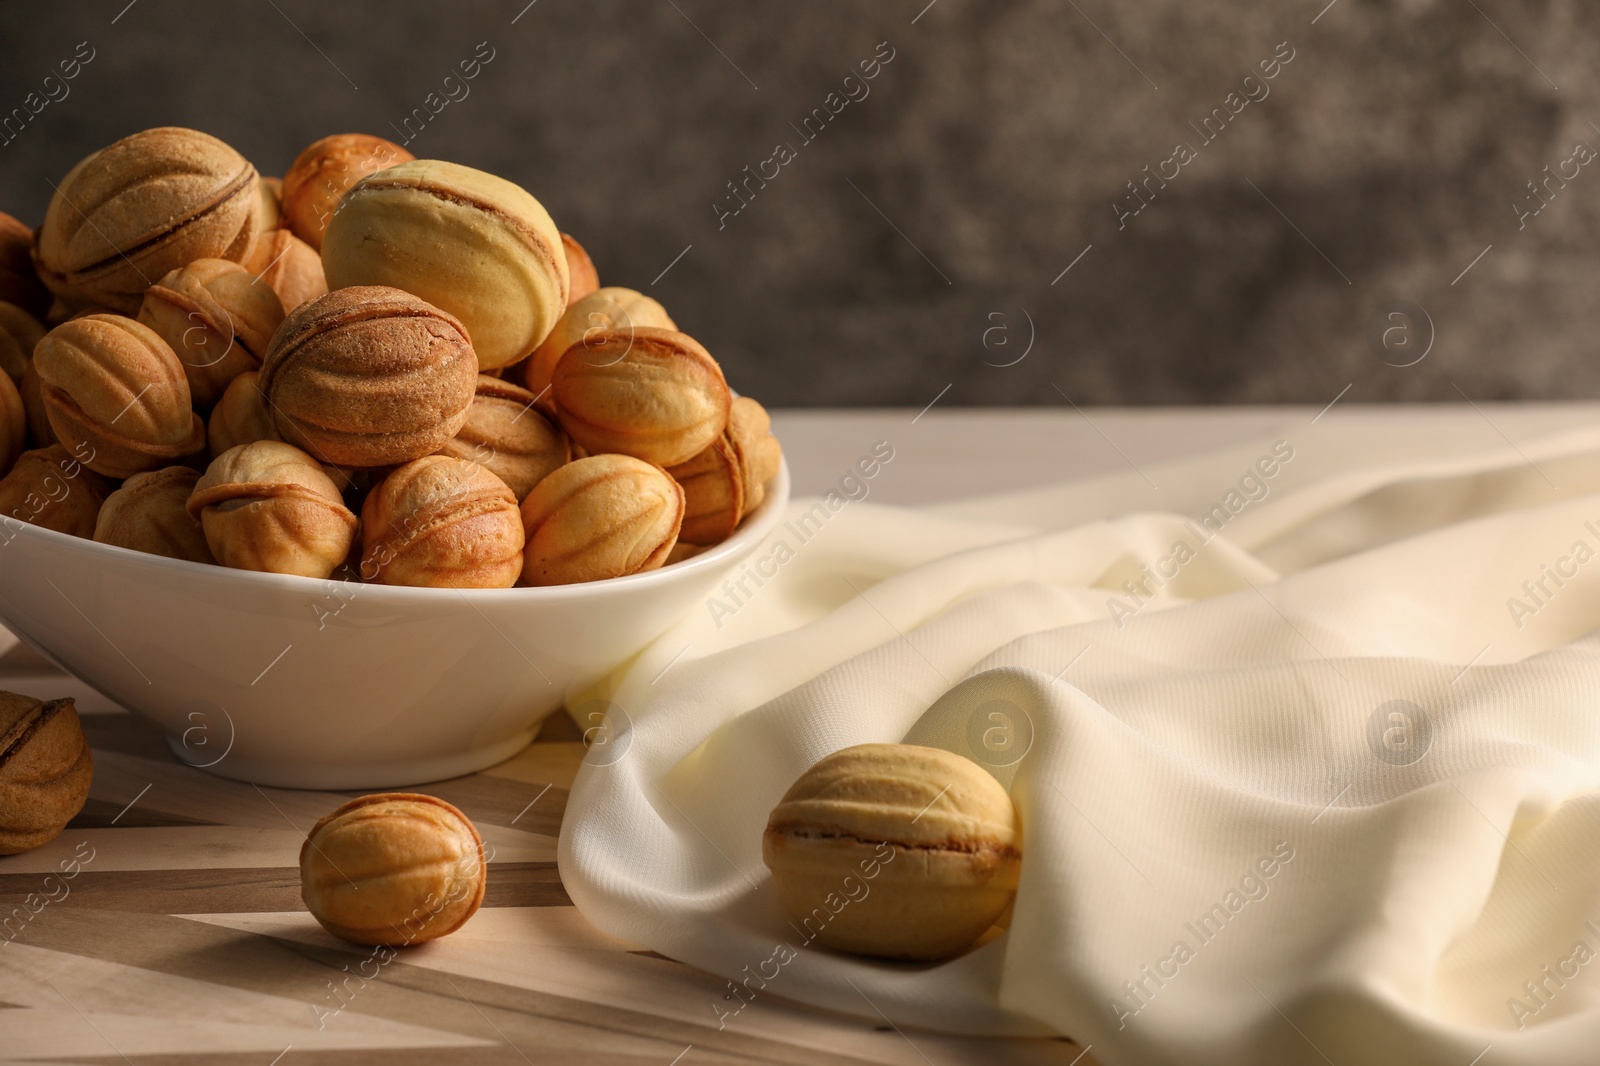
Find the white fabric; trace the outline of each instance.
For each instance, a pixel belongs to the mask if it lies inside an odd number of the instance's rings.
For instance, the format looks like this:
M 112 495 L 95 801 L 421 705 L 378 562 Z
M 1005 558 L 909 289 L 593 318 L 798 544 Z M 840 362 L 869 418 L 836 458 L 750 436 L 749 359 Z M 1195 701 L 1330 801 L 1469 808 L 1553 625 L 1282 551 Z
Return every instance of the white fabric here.
M 731 615 L 696 611 L 597 693 L 620 709 L 571 794 L 560 851 L 562 880 L 582 912 L 602 929 L 744 984 L 706 1009 L 734 1028 L 742 1001 L 777 995 L 898 1024 L 974 1034 L 1066 1033 L 1107 1064 L 1471 1064 L 1559 1066 L 1600 1062 L 1600 634 L 1600 558 L 1575 559 L 1575 544 L 1600 552 L 1600 431 L 1580 428 L 1512 449 L 1481 424 L 1422 433 L 1333 420 L 1285 434 L 1294 455 L 1161 590 L 1149 606 L 1116 623 L 1107 604 L 1180 542 L 1201 543 L 1187 520 L 1226 497 L 1274 441 L 1125 476 L 919 512 L 851 502 Z M 847 744 L 903 740 L 949 747 L 988 765 L 1011 791 L 1026 827 L 1022 879 L 1008 931 L 959 958 L 932 967 L 882 963 L 808 947 L 778 908 L 759 851 L 766 814 L 805 767 Z M 1155 486 L 1174 513 L 1129 513 Z M 1390 719 L 1394 700 L 1412 701 L 1428 714 Z M 1574 575 L 1524 590 L 1557 565 Z

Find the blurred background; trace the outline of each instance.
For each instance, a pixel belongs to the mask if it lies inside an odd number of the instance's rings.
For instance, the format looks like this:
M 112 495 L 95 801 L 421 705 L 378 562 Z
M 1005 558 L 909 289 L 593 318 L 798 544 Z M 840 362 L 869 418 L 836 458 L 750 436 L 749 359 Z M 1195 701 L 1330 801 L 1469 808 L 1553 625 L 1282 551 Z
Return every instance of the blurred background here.
M 731 382 L 775 406 L 1161 404 L 1563 398 L 1600 396 L 1592 339 L 1600 323 L 1595 236 L 1600 207 L 1594 61 L 1600 8 L 1570 0 L 1294 0 L 1290 2 L 1049 0 L 754 4 L 684 0 L 394 0 L 381 4 L 262 0 L 206 5 L 165 0 L 88 0 L 74 4 L 0 4 L 0 208 L 36 226 L 58 179 L 81 156 L 142 127 L 183 124 L 216 134 L 275 175 L 310 141 L 333 132 L 369 132 L 521 182 L 592 252 L 603 280 L 652 294 L 725 365 Z M 44 81 L 75 55 L 82 64 L 71 82 Z

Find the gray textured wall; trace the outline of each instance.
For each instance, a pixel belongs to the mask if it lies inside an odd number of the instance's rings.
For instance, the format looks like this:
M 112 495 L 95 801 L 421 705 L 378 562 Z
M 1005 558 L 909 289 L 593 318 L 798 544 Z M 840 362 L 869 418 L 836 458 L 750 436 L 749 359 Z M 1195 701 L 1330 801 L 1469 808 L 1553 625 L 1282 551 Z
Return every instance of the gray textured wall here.
M 1328 401 L 1350 384 L 1349 400 L 1568 397 L 1600 395 L 1594 357 L 1600 170 L 1573 157 L 1577 144 L 1600 147 L 1594 65 L 1600 7 L 1570 0 L 1291 0 L 1142 0 L 738 3 L 685 0 L 460 0 L 451 2 L 111 0 L 0 5 L 0 111 L 17 107 L 84 40 L 95 58 L 0 151 L 0 207 L 36 223 L 57 178 L 81 155 L 145 125 L 188 124 L 228 139 L 267 173 L 280 173 L 304 143 L 332 131 L 387 134 L 484 41 L 495 57 L 409 144 L 413 151 L 493 170 L 526 185 L 593 253 L 605 281 L 650 290 L 723 361 L 735 386 L 777 404 L 1000 404 Z M 894 58 L 807 144 L 793 127 L 834 92 L 885 41 Z M 768 160 L 781 141 L 796 153 L 738 214 L 718 221 L 728 182 Z M 1147 167 L 1170 176 L 1136 216 L 1127 186 Z M 1243 80 L 1276 51 L 1294 56 L 1269 82 Z M 1228 124 L 1208 143 L 1195 130 L 1216 107 Z M 1528 183 L 1557 170 L 1537 216 Z M 1170 162 L 1180 141 L 1194 149 L 1193 161 Z M 1390 320 L 1390 300 L 1416 305 Z

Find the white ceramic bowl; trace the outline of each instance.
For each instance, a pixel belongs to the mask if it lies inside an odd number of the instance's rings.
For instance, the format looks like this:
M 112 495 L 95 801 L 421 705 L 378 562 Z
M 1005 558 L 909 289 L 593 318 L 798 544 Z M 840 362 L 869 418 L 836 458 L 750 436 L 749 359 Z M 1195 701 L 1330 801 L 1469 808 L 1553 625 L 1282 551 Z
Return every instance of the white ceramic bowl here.
M 321 789 L 376 789 L 438 780 L 483 769 L 519 751 L 572 687 L 593 680 L 628 659 L 704 600 L 780 522 L 790 489 L 786 463 L 758 507 L 732 538 L 682 563 L 629 577 L 568 586 L 469 591 L 372 585 L 225 569 L 129 551 L 11 521 L 0 524 L 0 618 L 18 637 L 117 703 L 164 725 L 174 752 L 185 761 L 227 777 L 276 786 Z

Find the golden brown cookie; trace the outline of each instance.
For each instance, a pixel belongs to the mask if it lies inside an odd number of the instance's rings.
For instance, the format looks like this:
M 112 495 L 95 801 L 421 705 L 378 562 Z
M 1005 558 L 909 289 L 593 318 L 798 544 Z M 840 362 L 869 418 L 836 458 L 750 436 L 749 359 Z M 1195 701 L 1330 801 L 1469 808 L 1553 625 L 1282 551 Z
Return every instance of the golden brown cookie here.
M 221 565 L 242 569 L 326 578 L 348 557 L 358 520 L 344 505 L 340 490 L 313 457 L 281 441 L 263 440 L 231 449 L 212 461 L 188 500 L 188 512 L 199 520 L 212 553 Z
M 320 257 L 317 252 L 289 230 L 277 228 L 258 239 L 245 263 L 246 268 L 276 293 L 286 313 L 292 312 L 305 303 L 327 293 L 328 288 Z
M 486 375 L 479 375 L 476 394 L 462 429 L 440 449 L 440 454 L 481 464 L 510 486 L 519 503 L 537 483 L 571 459 L 569 443 L 559 425 L 535 407 L 535 395 L 512 383 Z
M 368 493 L 362 511 L 363 554 L 360 569 L 362 580 L 383 584 L 462 588 L 507 588 L 515 584 L 523 566 L 524 532 L 516 499 L 508 485 L 482 465 L 436 454 L 399 466 Z
M 564 232 L 560 235 L 568 265 L 569 281 L 568 306 L 595 291 L 599 288 L 599 279 L 596 267 L 585 249 L 575 238 Z
M 275 440 L 279 438 L 265 401 L 258 387 L 258 372 L 245 372 L 231 381 L 207 421 L 207 438 L 210 455 L 216 458 L 233 447 L 261 440 Z
M 771 423 L 769 414 L 760 403 L 749 397 L 742 396 L 734 399 L 730 409 L 729 422 L 726 438 L 736 454 L 744 485 L 741 513 L 748 515 L 765 500 L 765 486 L 777 476 L 782 460 L 781 444 L 770 431 Z
M 9 472 L 16 461 L 27 448 L 27 430 L 26 411 L 20 392 L 9 376 L 0 373 L 0 478 Z
M 256 188 L 258 207 L 255 221 L 256 225 L 255 243 L 259 243 L 264 236 L 278 230 L 283 224 L 280 199 L 281 187 L 281 178 L 261 176 L 257 180 Z
M 284 175 L 280 192 L 280 203 L 286 226 L 314 250 L 320 250 L 327 226 L 348 190 L 367 175 L 415 158 L 408 150 L 386 139 L 366 134 L 346 133 L 321 138 L 302 151 Z
M 0 369 L 15 382 L 20 383 L 35 348 L 46 332 L 42 323 L 22 307 L 6 302 L 0 302 Z
M 107 497 L 97 517 L 92 539 L 98 542 L 165 557 L 209 564 L 216 562 L 199 521 L 187 511 L 187 502 L 201 476 L 200 472 L 184 465 L 133 475 Z
M 59 182 L 38 234 L 32 256 L 41 281 L 71 308 L 102 306 L 130 316 L 135 313 L 150 282 L 195 260 L 208 257 L 242 261 L 255 238 L 260 207 L 256 169 L 230 146 L 210 135 L 190 129 L 165 127 L 136 132 L 83 159 Z
M 683 489 L 686 502 L 686 513 L 680 536 L 680 541 L 700 545 L 715 545 L 733 534 L 743 516 L 745 484 L 737 453 L 724 434 L 700 453 L 683 464 L 667 468 L 667 473 L 675 479 Z
M 316 822 L 300 851 L 302 898 L 313 917 L 333 935 L 358 945 L 400 947 L 435 939 L 458 930 L 482 905 L 488 871 L 482 839 L 470 820 L 459 809 L 435 797 L 412 793 L 380 793 L 351 800 Z
M 556 364 L 570 346 L 608 330 L 631 330 L 644 327 L 676 329 L 676 325 L 661 304 L 649 297 L 625 287 L 608 287 L 599 289 L 574 301 L 524 366 L 524 381 L 528 388 L 548 403 L 548 392 Z
M 0 211 L 0 300 L 20 307 L 36 318 L 43 316 L 49 308 L 52 298 L 50 293 L 39 280 L 32 261 L 33 234 L 30 228 L 9 214 Z
M 146 291 L 137 319 L 160 335 L 180 359 L 194 405 L 205 410 L 215 404 L 231 381 L 244 372 L 258 369 L 272 338 L 286 314 L 276 292 L 239 263 L 217 259 L 199 259 L 163 277 Z
M 43 401 L 42 388 L 36 367 L 31 359 L 18 386 L 25 412 L 29 446 L 33 448 L 43 448 L 58 443 Z
M 541 481 L 521 504 L 526 540 L 523 582 L 532 585 L 552 585 L 591 581 L 643 572 L 663 566 L 677 539 L 685 508 L 682 488 L 660 468 L 624 455 L 603 454 L 572 461 Z
M 763 856 L 780 900 L 803 936 L 839 950 L 887 958 L 938 959 L 962 952 L 997 921 L 1012 903 L 1021 870 L 1021 826 L 1007 790 L 978 765 L 949 751 L 904 744 L 862 744 L 833 753 L 803 773 L 773 810 L 763 837 Z
M 70 320 L 47 333 L 34 352 L 33 368 L 38 374 L 42 403 L 55 437 L 89 467 L 112 478 L 124 478 L 145 470 L 158 469 L 204 449 L 204 425 L 192 409 L 191 396 L 183 365 L 166 341 L 145 325 L 125 316 L 97 313 Z
M 702 346 L 683 333 L 659 328 L 605 330 L 568 349 L 556 366 L 551 387 L 559 419 L 569 437 L 593 454 L 615 452 L 667 467 L 688 461 L 726 431 L 732 397 L 718 364 Z
M 9 692 L 0 692 L 0 855 L 10 855 L 42 846 L 57 837 L 87 801 L 93 774 L 93 759 L 72 699 L 39 700 Z
M 353 469 L 397 465 L 438 451 L 465 423 L 477 381 L 477 359 L 465 328 L 455 318 L 405 291 L 381 286 L 340 287 L 298 309 L 283 322 L 263 362 L 258 382 L 280 436 L 324 462 Z
M 15 520 L 88 539 L 92 537 L 98 512 L 116 484 L 87 467 L 58 443 L 44 448 L 23 452 L 0 482 L 0 521 Z

